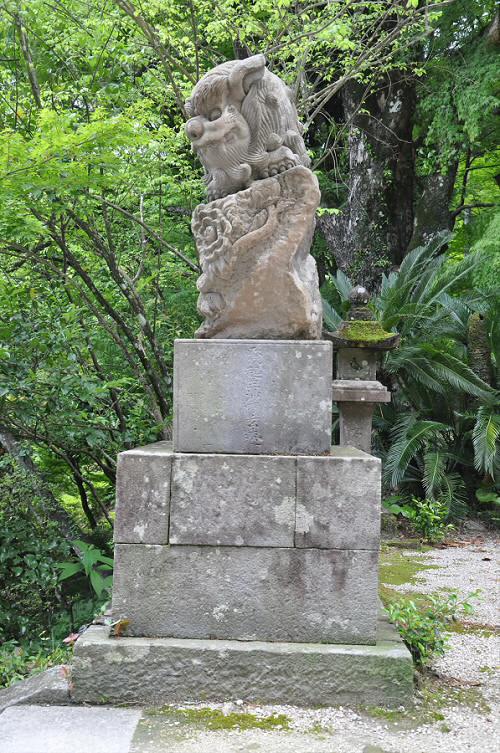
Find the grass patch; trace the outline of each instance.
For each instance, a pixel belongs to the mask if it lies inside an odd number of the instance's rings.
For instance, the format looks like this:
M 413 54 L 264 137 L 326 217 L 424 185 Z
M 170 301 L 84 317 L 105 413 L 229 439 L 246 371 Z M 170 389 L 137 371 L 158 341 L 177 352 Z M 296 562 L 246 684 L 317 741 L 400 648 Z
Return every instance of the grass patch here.
M 231 712 L 226 714 L 221 710 L 207 707 L 197 708 L 177 708 L 168 706 L 161 709 L 148 712 L 150 716 L 162 715 L 167 716 L 179 723 L 213 731 L 226 730 L 237 730 L 241 731 L 253 729 L 272 730 L 288 730 L 290 726 L 290 719 L 285 714 L 273 715 L 264 717 L 242 712 Z
M 417 583 L 423 579 L 418 577 L 418 573 L 425 570 L 434 570 L 440 567 L 436 565 L 428 565 L 423 562 L 421 557 L 417 557 L 402 550 L 387 546 L 383 546 L 381 552 L 380 575 L 381 580 L 386 586 L 396 585 L 400 585 L 408 583 Z
M 366 707 L 362 709 L 363 713 L 372 718 L 381 719 L 392 724 L 396 729 L 411 730 L 425 724 L 432 724 L 445 721 L 445 712 L 447 708 L 458 706 L 464 706 L 478 713 L 485 715 L 491 713 L 491 709 L 478 688 L 474 687 L 452 687 L 444 681 L 424 676 L 421 682 L 421 686 L 417 694 L 417 704 L 412 708 L 390 709 L 382 707 Z M 446 731 L 450 731 L 448 727 Z

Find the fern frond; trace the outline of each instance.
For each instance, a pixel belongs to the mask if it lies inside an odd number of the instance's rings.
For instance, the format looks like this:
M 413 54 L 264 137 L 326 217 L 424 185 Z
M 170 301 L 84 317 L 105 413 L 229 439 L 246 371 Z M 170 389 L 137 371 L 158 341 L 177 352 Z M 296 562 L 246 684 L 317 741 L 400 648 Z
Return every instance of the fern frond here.
M 422 344 L 422 348 L 427 354 L 432 361 L 434 372 L 447 383 L 453 387 L 466 393 L 488 401 L 491 400 L 494 393 L 491 387 L 477 376 L 464 362 L 450 354 L 443 351 L 430 344 Z
M 439 496 L 440 501 L 444 501 L 448 509 L 448 517 L 455 518 L 460 518 L 464 517 L 467 511 L 467 506 L 468 498 L 466 486 L 460 474 L 456 472 L 451 472 L 444 474 L 442 487 Z
M 343 301 L 348 301 L 352 289 L 354 285 L 350 279 L 345 273 L 340 270 L 337 270 L 336 275 L 331 278 L 332 282 L 337 290 L 340 296 Z

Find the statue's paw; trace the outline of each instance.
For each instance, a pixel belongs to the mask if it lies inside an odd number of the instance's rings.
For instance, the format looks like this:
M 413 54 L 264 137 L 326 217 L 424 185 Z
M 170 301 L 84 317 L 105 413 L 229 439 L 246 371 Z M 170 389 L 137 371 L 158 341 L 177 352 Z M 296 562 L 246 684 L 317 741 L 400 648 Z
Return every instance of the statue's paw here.
M 267 166 L 263 172 L 268 174 L 263 177 L 276 175 L 294 167 L 299 163 L 298 159 L 294 153 L 286 146 L 280 146 L 279 148 L 269 153 L 269 158 Z
M 279 173 L 283 173 L 283 172 L 296 166 L 296 163 L 292 160 L 285 160 L 285 161 L 278 163 L 277 167 L 272 167 L 269 174 L 273 176 Z

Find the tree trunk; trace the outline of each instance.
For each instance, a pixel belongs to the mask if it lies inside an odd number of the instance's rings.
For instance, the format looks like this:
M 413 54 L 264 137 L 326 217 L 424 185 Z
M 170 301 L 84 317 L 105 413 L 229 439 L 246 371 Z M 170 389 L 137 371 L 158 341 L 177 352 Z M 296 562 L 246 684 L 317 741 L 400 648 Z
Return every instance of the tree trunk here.
M 416 193 L 416 202 L 413 234 L 407 251 L 427 243 L 440 231 L 453 229 L 454 217 L 450 210 L 450 206 L 454 188 L 458 163 L 454 163 L 449 167 L 447 172 L 428 175 L 418 179 L 418 185 Z
M 405 78 L 401 72 L 393 71 L 380 86 L 377 92 L 366 97 L 363 86 L 355 81 L 348 82 L 341 92 L 345 120 L 349 125 L 349 169 L 347 201 L 341 213 L 336 215 L 324 214 L 318 222 L 338 267 L 345 272 L 357 283 L 373 288 L 378 281 L 382 270 L 399 264 L 405 253 L 413 232 L 414 173 L 414 148 L 412 138 L 412 130 L 415 105 L 415 89 L 413 81 Z

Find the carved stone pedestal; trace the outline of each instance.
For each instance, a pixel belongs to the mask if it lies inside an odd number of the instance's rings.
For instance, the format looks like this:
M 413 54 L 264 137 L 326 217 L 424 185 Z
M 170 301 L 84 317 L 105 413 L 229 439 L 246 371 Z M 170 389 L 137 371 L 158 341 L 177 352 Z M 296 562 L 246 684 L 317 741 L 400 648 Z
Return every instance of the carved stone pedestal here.
M 112 638 L 107 627 L 92 626 L 78 641 L 75 647 L 73 667 L 74 701 L 78 703 L 108 703 L 156 706 L 196 700 L 206 703 L 241 699 L 247 702 L 307 706 L 365 705 L 395 707 L 412 703 L 413 683 L 413 667 L 411 657 L 394 628 L 384 619 L 379 619 L 376 645 L 369 646 L 338 644 L 183 639 L 165 638 Z

